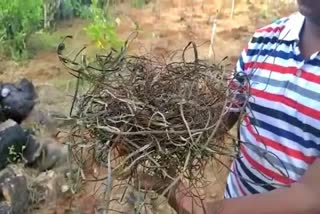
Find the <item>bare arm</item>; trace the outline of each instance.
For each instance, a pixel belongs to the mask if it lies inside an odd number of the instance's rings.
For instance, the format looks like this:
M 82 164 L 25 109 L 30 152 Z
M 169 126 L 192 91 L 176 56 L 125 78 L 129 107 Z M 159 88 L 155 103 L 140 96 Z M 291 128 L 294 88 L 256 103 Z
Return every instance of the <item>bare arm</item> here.
M 300 182 L 294 183 L 291 187 L 278 189 L 270 192 L 232 199 L 224 200 L 217 202 L 202 202 L 205 206 L 206 212 L 204 212 L 203 208 L 196 205 L 201 203 L 199 200 L 196 204 L 193 200 L 198 200 L 186 196 L 181 185 L 177 189 L 176 194 L 172 194 L 169 200 L 170 205 L 180 214 L 190 214 L 188 213 L 200 214 L 204 213 L 209 214 L 231 214 L 235 213 L 240 214 L 254 213 L 261 214 L 313 214 L 320 213 L 320 203 L 318 203 L 320 196 L 320 187 L 319 183 L 320 175 L 320 160 L 316 160 L 314 164 L 307 171 Z

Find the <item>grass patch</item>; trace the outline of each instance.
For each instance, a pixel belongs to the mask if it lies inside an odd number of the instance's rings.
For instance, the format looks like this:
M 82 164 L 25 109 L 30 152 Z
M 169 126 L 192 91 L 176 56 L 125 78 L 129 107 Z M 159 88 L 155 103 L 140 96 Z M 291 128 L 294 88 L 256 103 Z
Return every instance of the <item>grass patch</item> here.
M 41 31 L 43 32 L 38 32 L 32 35 L 28 41 L 27 43 L 27 47 L 31 53 L 35 54 L 36 53 L 39 51 L 52 51 L 56 50 L 57 47 L 63 36 L 56 32 L 50 33 L 52 32 L 47 32 Z

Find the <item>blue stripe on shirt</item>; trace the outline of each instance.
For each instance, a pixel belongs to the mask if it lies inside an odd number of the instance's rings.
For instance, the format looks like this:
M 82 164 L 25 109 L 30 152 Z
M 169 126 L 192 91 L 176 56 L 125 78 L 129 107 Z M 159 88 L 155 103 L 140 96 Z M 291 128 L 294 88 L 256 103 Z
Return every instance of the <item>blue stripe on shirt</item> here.
M 285 113 L 278 110 L 268 108 L 251 102 L 249 102 L 249 104 L 252 110 L 265 115 L 284 121 L 298 128 L 302 131 L 306 133 L 309 133 L 315 136 L 320 138 L 320 130 L 310 125 L 304 123 L 297 118 Z
M 259 192 L 256 190 L 250 185 L 244 180 L 246 179 L 243 179 L 241 174 L 240 171 L 239 172 L 237 165 L 235 168 L 236 171 L 236 175 L 233 176 L 237 177 L 235 176 L 240 177 L 238 178 L 242 181 L 241 182 L 245 187 L 251 194 L 256 194 Z
M 263 49 L 265 50 L 257 49 L 248 49 L 247 54 L 250 57 L 260 56 L 264 56 L 275 57 L 280 58 L 284 60 L 288 60 L 292 59 L 298 62 L 302 62 L 304 60 L 302 56 L 301 55 L 297 55 L 292 51 L 288 52 L 290 53 L 283 51 L 278 51 L 274 49 Z M 318 67 L 320 66 L 320 59 L 319 59 L 316 58 L 309 61 L 308 62 L 310 65 Z
M 265 182 L 256 176 L 249 170 L 247 168 L 243 162 L 242 162 L 241 158 L 239 158 L 235 161 L 238 163 L 239 163 L 241 168 L 244 172 L 253 182 L 267 190 L 270 191 L 274 190 L 275 188 L 269 184 Z M 243 178 L 242 181 L 243 183 L 247 183 Z M 255 192 L 250 192 L 253 193 Z
M 229 185 L 227 183 L 226 188 L 226 192 L 228 196 L 228 198 L 231 198 L 232 196 L 230 192 Z
M 318 148 L 319 150 L 319 145 L 315 142 L 311 140 L 305 140 L 301 137 L 295 134 L 285 130 L 281 129 L 281 127 L 276 127 L 269 124 L 260 120 L 254 119 L 256 118 L 249 117 L 251 124 L 255 126 L 259 127 L 274 134 L 275 135 L 279 136 L 300 144 L 304 147 L 309 149 L 313 149 Z
M 240 56 L 238 62 L 240 67 L 243 72 L 244 70 L 244 63 L 243 56 Z M 239 70 L 238 72 L 240 72 Z
M 292 45 L 292 42 L 291 41 L 287 41 L 281 40 L 274 36 L 275 37 L 253 37 L 251 40 L 252 45 L 257 45 L 262 44 L 266 45 L 275 44 L 279 45 L 284 44 L 288 46 Z
M 273 50 L 275 49 L 266 49 L 262 50 L 256 49 L 249 49 L 247 53 L 249 57 L 250 56 L 255 56 L 259 55 L 260 56 L 264 56 L 275 57 L 280 58 L 284 60 L 294 59 L 296 61 L 301 62 L 303 61 L 300 56 L 297 55 L 292 52 L 288 53 L 288 52 Z

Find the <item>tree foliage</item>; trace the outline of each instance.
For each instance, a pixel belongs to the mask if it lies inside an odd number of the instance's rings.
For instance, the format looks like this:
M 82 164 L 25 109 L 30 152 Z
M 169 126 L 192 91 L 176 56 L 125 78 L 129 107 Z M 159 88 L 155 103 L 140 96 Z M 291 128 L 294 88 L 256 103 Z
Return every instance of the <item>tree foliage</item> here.
M 26 46 L 26 42 L 30 35 L 39 29 L 41 25 L 43 17 L 42 4 L 42 0 L 0 0 L 0 45 L 1 51 L 8 55 L 14 59 L 19 59 L 27 57 Z
M 106 14 L 106 9 L 105 11 L 102 7 L 101 9 L 98 4 L 98 0 L 92 0 L 92 3 L 90 7 L 90 12 L 88 16 L 88 17 L 90 21 L 89 25 L 84 28 L 89 38 L 95 43 L 98 48 L 112 48 L 117 49 L 121 47 L 122 45 L 122 41 L 120 40 L 118 35 L 116 31 L 117 26 L 113 19 Z

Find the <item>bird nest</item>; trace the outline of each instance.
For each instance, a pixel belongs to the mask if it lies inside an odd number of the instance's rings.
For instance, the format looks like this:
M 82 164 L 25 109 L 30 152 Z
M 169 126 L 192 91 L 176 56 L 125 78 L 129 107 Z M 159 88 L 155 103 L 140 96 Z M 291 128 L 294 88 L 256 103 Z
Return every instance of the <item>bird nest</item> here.
M 182 60 L 178 62 L 162 63 L 149 56 L 132 56 L 127 54 L 125 48 L 118 52 L 112 51 L 106 55 L 97 55 L 90 63 L 85 54 L 78 54 L 82 60 L 72 60 L 62 54 L 65 45 L 61 42 L 58 51 L 61 62 L 69 68 L 71 74 L 86 82 L 88 86 L 84 94 L 76 94 L 74 105 L 76 109 L 75 117 L 78 121 L 77 125 L 73 127 L 71 135 L 79 140 L 72 145 L 74 155 L 78 157 L 84 146 L 93 150 L 94 159 L 103 165 L 109 167 L 109 173 L 124 175 L 121 178 L 135 177 L 141 169 L 147 174 L 161 176 L 174 180 L 178 177 L 185 177 L 190 181 L 202 178 L 205 164 L 213 157 L 218 154 L 229 155 L 223 140 L 228 131 L 223 122 L 227 113 L 226 104 L 229 99 L 227 95 L 226 68 L 220 64 L 212 64 L 198 59 L 197 47 L 191 42 L 182 52 Z M 192 62 L 185 61 L 185 52 L 191 48 L 194 52 L 195 58 Z M 114 160 L 118 160 L 117 164 L 111 165 Z M 83 143 L 78 143 L 81 138 Z

